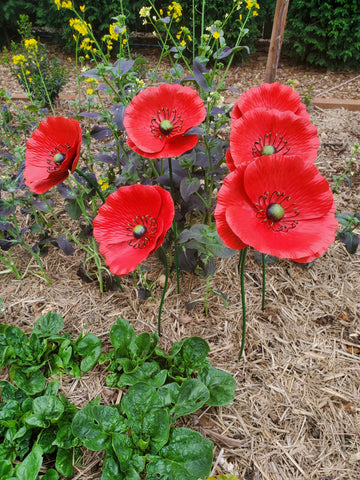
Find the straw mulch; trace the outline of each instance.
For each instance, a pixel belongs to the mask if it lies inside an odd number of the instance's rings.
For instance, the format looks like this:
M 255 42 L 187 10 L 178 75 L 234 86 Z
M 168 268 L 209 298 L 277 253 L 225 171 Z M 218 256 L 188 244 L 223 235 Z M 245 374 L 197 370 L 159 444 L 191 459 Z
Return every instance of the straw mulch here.
M 183 419 L 181 424 L 197 430 L 215 443 L 213 474 L 229 472 L 238 475 L 239 480 L 360 480 L 360 329 L 359 325 L 360 251 L 351 257 L 340 242 L 336 242 L 310 269 L 285 260 L 268 266 L 265 310 L 261 311 L 261 268 L 250 250 L 246 264 L 247 337 L 244 356 L 239 363 L 237 359 L 241 337 L 241 300 L 237 257 L 217 262 L 218 270 L 210 282 L 211 288 L 224 293 L 228 298 L 226 306 L 220 296 L 210 295 L 208 317 L 204 314 L 205 280 L 186 273 L 182 276 L 180 296 L 176 292 L 175 278 L 171 278 L 163 311 L 161 347 L 168 350 L 173 342 L 192 335 L 199 335 L 207 340 L 211 348 L 210 358 L 213 365 L 231 373 L 237 381 L 235 400 L 230 406 L 204 409 Z M 41 314 L 51 311 L 61 313 L 65 320 L 65 330 L 76 336 L 84 329 L 101 337 L 107 348 L 109 329 L 118 316 L 128 319 L 138 333 L 156 330 L 158 302 L 139 300 L 131 275 L 123 281 L 124 293 L 117 291 L 100 292 L 96 283 L 84 284 L 77 273 L 83 254 L 67 257 L 54 248 L 43 261 L 52 286 L 30 273 L 21 283 L 9 275 L 1 275 L 1 297 L 4 301 L 0 322 L 18 326 L 28 333 Z M 333 174 L 342 174 L 352 145 L 360 140 L 360 114 L 343 110 L 324 111 L 312 110 L 311 117 L 319 131 L 321 145 L 317 164 L 322 174 L 331 182 Z M 65 377 L 61 381 L 61 388 L 68 398 L 80 407 L 99 394 L 103 403 L 112 404 L 119 402 L 122 392 L 104 387 L 104 373 L 98 366 L 78 381 Z M 360 169 L 359 160 L 353 167 L 352 186 L 343 185 L 336 201 L 340 211 L 351 210 L 359 201 Z M 86 452 L 83 465 L 76 468 L 75 480 L 98 480 L 101 476 L 102 453 Z M 145 262 L 149 282 L 159 280 L 154 290 L 155 297 L 160 300 L 162 268 L 154 257 Z M 19 249 L 18 254 L 25 268 L 27 262 L 26 255 Z M 35 264 L 30 270 L 36 272 Z

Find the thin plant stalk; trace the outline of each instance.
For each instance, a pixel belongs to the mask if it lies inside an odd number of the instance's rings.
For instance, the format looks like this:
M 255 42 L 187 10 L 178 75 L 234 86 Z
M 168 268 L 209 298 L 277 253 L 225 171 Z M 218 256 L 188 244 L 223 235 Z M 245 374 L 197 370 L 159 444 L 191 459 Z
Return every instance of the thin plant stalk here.
M 177 229 L 176 220 L 174 216 L 172 227 L 174 242 L 174 258 L 176 271 L 177 291 L 178 295 L 180 292 L 179 269 L 178 260 L 178 252 L 177 237 L 178 237 L 177 233 Z M 172 198 L 174 199 L 174 185 L 173 180 L 172 163 L 171 158 L 168 158 L 168 159 L 170 186 Z
M 246 303 L 244 283 L 244 275 L 245 263 L 247 251 L 247 247 L 241 250 L 240 255 L 239 263 L 240 269 L 240 279 L 241 289 L 242 311 L 242 334 L 240 350 L 238 357 L 239 362 L 243 353 L 245 344 L 246 328 Z
M 265 309 L 265 302 L 266 284 L 266 256 L 263 252 L 262 254 L 262 311 L 266 310 Z
M 159 306 L 158 315 L 158 335 L 161 336 L 161 318 L 163 305 L 167 289 L 168 282 L 169 270 L 166 252 L 162 245 L 161 250 L 163 254 L 165 269 L 165 281 Z

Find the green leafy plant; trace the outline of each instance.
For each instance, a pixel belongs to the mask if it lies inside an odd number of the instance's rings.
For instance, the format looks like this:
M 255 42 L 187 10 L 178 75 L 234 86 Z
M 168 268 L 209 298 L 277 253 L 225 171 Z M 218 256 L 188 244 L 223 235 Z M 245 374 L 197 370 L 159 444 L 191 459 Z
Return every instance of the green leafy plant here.
M 73 458 L 78 462 L 81 457 L 80 446 L 95 451 L 106 451 L 101 480 L 120 479 L 140 479 L 146 471 L 146 478 L 155 480 L 160 475 L 164 479 L 182 478 L 186 480 L 196 480 L 209 474 L 212 462 L 213 444 L 195 431 L 177 426 L 176 422 L 181 417 L 195 412 L 204 405 L 219 406 L 234 401 L 235 381 L 231 375 L 210 365 L 207 356 L 210 349 L 206 341 L 199 337 L 191 337 L 174 343 L 168 355 L 158 347 L 159 336 L 143 332 L 137 336 L 128 321 L 120 318 L 110 329 L 110 340 L 113 348 L 101 354 L 101 340 L 90 332 L 72 342 L 69 335 L 58 333 L 63 325 L 62 316 L 49 312 L 37 321 L 29 337 L 17 327 L 2 325 L 0 331 L 0 350 L 1 366 L 9 366 L 9 381 L 0 382 L 1 395 L 0 410 L 0 471 L 2 480 L 36 480 L 43 463 L 44 455 L 54 458 L 54 467 L 45 472 L 45 480 L 57 480 L 59 474 L 69 478 L 73 473 Z M 47 383 L 46 378 L 55 375 L 69 374 L 79 378 L 82 372 L 87 372 L 98 363 L 107 365 L 106 385 L 126 390 L 119 405 L 101 405 L 98 397 L 81 409 L 71 404 L 59 390 L 59 381 L 55 379 Z
M 3 56 L 3 62 L 9 69 L 24 91 L 34 103 L 42 107 L 47 106 L 52 107 L 53 102 L 58 98 L 60 92 L 66 83 L 68 78 L 68 73 L 64 66 L 60 66 L 60 61 L 53 55 L 49 55 L 45 45 L 31 36 L 32 26 L 27 15 L 21 15 L 18 23 L 19 29 L 22 39 L 21 43 L 11 42 L 11 48 L 9 53 L 6 49 Z
M 359 70 L 360 50 L 360 4 L 355 0 L 350 1 L 336 0 L 332 1 L 312 0 L 308 1 L 296 0 L 290 3 L 285 33 L 285 37 L 288 41 L 284 46 L 295 60 L 305 61 L 311 64 L 322 66 L 330 70 L 347 69 Z

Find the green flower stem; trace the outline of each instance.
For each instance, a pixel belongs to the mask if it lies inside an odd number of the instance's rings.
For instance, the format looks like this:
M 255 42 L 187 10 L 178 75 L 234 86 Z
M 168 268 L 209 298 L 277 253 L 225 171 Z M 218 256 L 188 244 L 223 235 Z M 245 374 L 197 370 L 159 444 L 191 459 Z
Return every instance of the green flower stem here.
M 105 203 L 106 200 L 102 192 L 98 186 L 84 173 L 78 169 L 75 169 L 75 172 L 82 177 L 95 189 L 103 203 Z
M 178 258 L 178 252 L 177 237 L 178 239 L 177 231 L 177 227 L 175 217 L 174 218 L 172 226 L 172 227 L 174 242 L 174 257 L 176 272 L 177 288 L 177 292 L 179 295 L 180 291 L 179 271 Z M 170 157 L 168 160 L 169 172 L 170 184 L 171 194 L 173 199 L 173 201 L 175 196 L 174 191 L 173 175 L 172 168 L 172 162 Z
M 10 273 L 12 272 L 15 276 L 17 280 L 22 280 L 22 277 L 19 272 L 14 262 L 10 253 L 11 252 L 7 252 L 7 255 L 8 259 L 4 259 L 6 258 L 0 253 L 0 260 L 7 268 L 7 270 L 1 270 L 0 274 L 5 274 Z
M 238 357 L 239 362 L 244 350 L 245 341 L 246 327 L 246 301 L 245 297 L 244 278 L 244 271 L 246 255 L 247 251 L 247 247 L 241 250 L 239 262 L 240 270 L 241 294 L 242 304 L 242 334 L 240 351 Z
M 262 280 L 263 278 L 262 287 L 262 311 L 264 311 L 265 307 L 265 301 L 266 283 L 266 255 L 264 254 L 262 254 Z
M 206 287 L 205 304 L 205 314 L 206 318 L 208 316 L 209 304 L 209 295 L 211 290 L 210 287 L 210 276 L 206 277 Z
M 165 281 L 159 306 L 158 315 L 158 335 L 161 336 L 161 317 L 163 305 L 167 289 L 168 282 L 169 270 L 166 252 L 162 245 L 161 250 L 163 254 L 165 269 Z

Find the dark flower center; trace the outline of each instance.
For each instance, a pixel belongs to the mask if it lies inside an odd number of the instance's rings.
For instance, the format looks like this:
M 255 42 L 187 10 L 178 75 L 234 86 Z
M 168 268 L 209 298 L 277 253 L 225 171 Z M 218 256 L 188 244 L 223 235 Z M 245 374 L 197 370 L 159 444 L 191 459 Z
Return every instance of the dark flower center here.
M 252 152 L 254 157 L 258 157 L 264 155 L 270 155 L 281 152 L 283 155 L 287 154 L 290 150 L 290 146 L 287 146 L 288 141 L 284 139 L 282 135 L 274 134 L 270 133 L 266 133 L 263 137 L 259 137 L 259 140 L 255 142 L 252 148 Z
M 133 229 L 133 234 L 136 239 L 139 239 L 144 236 L 147 231 L 147 227 L 142 224 L 137 224 Z
M 126 228 L 128 232 L 127 234 L 130 238 L 128 245 L 134 248 L 146 248 L 149 244 L 155 237 L 158 230 L 158 225 L 156 219 L 149 215 L 144 215 L 142 216 L 137 216 L 130 221 L 127 225 Z
M 169 107 L 163 107 L 157 111 L 157 115 L 152 117 L 150 127 L 151 131 L 155 137 L 159 137 L 161 139 L 164 137 L 170 137 L 180 133 L 182 129 L 183 120 L 182 120 L 181 116 L 177 114 L 176 109 L 169 110 Z
M 65 159 L 66 158 L 65 154 L 61 153 L 56 153 L 53 158 L 54 162 L 56 165 L 60 165 Z
M 71 148 L 69 144 L 65 143 L 66 144 L 57 145 L 54 149 L 49 152 L 49 155 L 46 161 L 48 165 L 47 170 L 50 173 L 57 170 L 61 168 L 62 163 L 66 160 L 68 152 Z
M 285 211 L 281 204 L 277 203 L 270 203 L 266 209 L 266 215 L 268 219 L 274 222 L 278 222 L 279 221 L 284 217 Z
M 277 191 L 270 193 L 267 191 L 259 197 L 258 202 L 254 204 L 257 211 L 256 216 L 262 223 L 266 223 L 268 228 L 276 232 L 286 232 L 296 227 L 299 221 L 295 219 L 301 212 L 297 209 L 296 203 L 291 202 L 291 197 Z
M 160 122 L 159 128 L 160 132 L 164 134 L 164 135 L 168 135 L 172 132 L 173 128 L 173 124 L 168 120 L 164 120 Z

